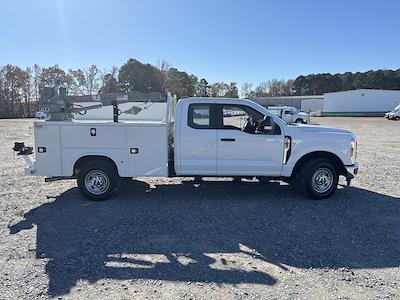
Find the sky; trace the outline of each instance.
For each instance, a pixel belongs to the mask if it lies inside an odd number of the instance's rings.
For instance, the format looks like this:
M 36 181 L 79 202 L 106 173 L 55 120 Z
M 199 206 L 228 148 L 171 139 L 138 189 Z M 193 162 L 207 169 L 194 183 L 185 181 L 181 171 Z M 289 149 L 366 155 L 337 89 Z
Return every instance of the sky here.
M 380 0 L 371 1 L 363 0 L 297 0 L 234 0 L 168 0 L 112 0 L 0 0 L 0 65 L 13 64 L 23 67 L 36 63 L 43 66 L 58 64 L 64 68 L 87 67 L 93 63 L 104 69 L 122 65 L 130 58 L 135 58 L 143 62 L 154 64 L 164 59 L 172 66 L 212 82 L 219 81 L 251 82 L 255 84 L 272 78 L 285 79 L 295 78 L 299 75 L 327 72 L 334 73 L 350 71 L 354 72 L 375 69 L 400 69 L 400 0 Z

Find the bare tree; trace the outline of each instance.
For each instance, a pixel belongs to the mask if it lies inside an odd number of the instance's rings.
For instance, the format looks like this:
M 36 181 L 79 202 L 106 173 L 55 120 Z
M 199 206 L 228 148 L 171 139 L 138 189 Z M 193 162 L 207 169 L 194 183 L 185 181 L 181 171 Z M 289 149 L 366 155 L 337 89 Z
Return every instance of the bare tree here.
M 167 80 L 168 76 L 168 71 L 169 71 L 171 67 L 169 63 L 165 60 L 160 60 L 162 61 L 158 61 L 156 67 L 158 71 L 158 75 L 162 89 L 166 88 L 165 87 L 165 84 Z
M 34 108 L 36 105 L 35 99 L 33 98 L 34 94 L 34 89 L 31 83 L 32 82 L 33 70 L 31 67 L 27 67 L 24 72 L 21 84 L 23 85 L 21 86 L 22 92 L 22 96 L 25 104 L 21 105 L 21 106 L 23 110 L 23 114 L 22 117 L 32 117 L 32 112 Z
M 284 95 L 289 96 L 294 95 L 294 80 L 292 79 L 290 79 L 286 81 L 284 85 Z
M 101 87 L 98 92 L 99 94 L 114 93 L 120 91 L 118 84 L 117 74 L 119 69 L 115 66 L 113 66 L 110 71 L 104 70 L 103 69 L 103 73 Z
M 72 94 L 77 95 L 81 95 L 85 93 L 86 85 L 86 77 L 84 72 L 82 69 L 78 69 L 74 70 L 75 69 L 69 69 L 68 72 L 67 76 L 69 77 L 68 84 L 69 82 L 68 89 L 69 93 Z
M 89 68 L 84 70 L 85 78 L 85 90 L 86 94 L 90 95 L 97 94 L 97 93 L 100 88 L 101 77 L 101 73 L 97 66 L 92 64 Z
M 253 89 L 252 91 L 253 84 L 252 83 L 244 82 L 241 88 L 241 97 L 245 98 L 249 98 L 253 97 L 254 93 Z
M 255 88 L 254 95 L 254 96 L 259 97 L 269 96 L 269 86 L 267 82 L 262 82 Z
M 66 74 L 64 70 L 57 65 L 52 66 L 47 68 L 43 68 L 41 74 L 39 83 L 40 87 L 47 86 L 57 88 L 57 89 L 62 86 L 67 87 L 70 81 L 70 77 Z
M 35 64 L 34 64 L 31 69 L 31 84 L 33 92 L 33 97 L 38 103 L 39 99 L 40 95 L 39 96 L 40 83 L 40 79 L 42 75 L 42 69 L 39 65 Z
M 4 72 L 4 68 L 2 67 L 0 67 L 0 117 L 4 116 L 5 112 L 5 98 L 6 100 L 5 93 L 5 87 Z
M 210 85 L 210 91 L 211 97 L 224 97 L 227 92 L 229 88 L 229 85 L 224 82 L 216 82 Z

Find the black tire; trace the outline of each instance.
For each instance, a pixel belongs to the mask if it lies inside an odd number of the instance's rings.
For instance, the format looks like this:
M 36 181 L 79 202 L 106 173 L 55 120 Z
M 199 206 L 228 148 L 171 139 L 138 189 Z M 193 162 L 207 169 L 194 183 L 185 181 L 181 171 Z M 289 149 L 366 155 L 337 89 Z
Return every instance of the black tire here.
M 304 123 L 303 119 L 300 119 L 300 118 L 296 120 L 295 123 L 302 124 Z
M 298 180 L 298 184 L 303 193 L 310 198 L 318 200 L 327 198 L 335 192 L 337 188 L 339 176 L 337 171 L 335 167 L 330 160 L 321 158 L 311 160 L 305 163 L 300 171 Z M 318 175 L 320 175 L 320 180 L 318 180 Z
M 117 171 L 114 165 L 108 162 L 104 161 L 95 160 L 85 163 L 79 172 L 77 177 L 77 181 L 78 187 L 83 195 L 87 198 L 94 201 L 98 201 L 108 199 L 118 188 L 120 183 L 120 179 Z M 89 181 L 93 181 L 94 185 L 93 184 L 91 189 Z M 84 183 L 87 182 L 88 186 Z
M 394 121 L 395 120 L 397 121 L 400 120 L 400 117 L 395 117 Z

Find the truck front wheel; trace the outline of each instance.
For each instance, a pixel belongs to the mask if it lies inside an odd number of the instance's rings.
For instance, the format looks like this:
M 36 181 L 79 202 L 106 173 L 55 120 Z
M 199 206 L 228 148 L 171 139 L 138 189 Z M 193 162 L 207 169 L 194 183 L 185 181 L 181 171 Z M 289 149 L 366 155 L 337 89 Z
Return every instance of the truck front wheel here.
M 299 184 L 300 184 L 302 189 L 305 194 L 313 199 L 322 199 L 327 198 L 333 194 L 336 191 L 338 183 L 338 174 L 336 169 L 334 165 L 327 159 L 315 159 L 307 162 L 302 168 L 300 172 Z
M 119 183 L 119 177 L 117 172 L 114 166 L 108 162 L 102 161 L 91 161 L 83 165 L 77 177 L 77 181 L 78 187 L 84 196 L 89 199 L 95 201 L 104 200 L 108 198 L 117 190 Z

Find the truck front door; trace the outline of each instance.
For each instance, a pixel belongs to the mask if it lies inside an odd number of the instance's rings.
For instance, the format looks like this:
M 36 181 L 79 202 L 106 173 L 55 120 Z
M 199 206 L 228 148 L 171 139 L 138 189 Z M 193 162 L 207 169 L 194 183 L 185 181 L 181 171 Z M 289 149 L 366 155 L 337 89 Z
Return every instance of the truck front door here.
M 293 117 L 293 112 L 287 109 L 283 110 L 282 118 L 285 122 L 289 123 L 293 123 L 294 122 Z
M 275 128 L 274 132 L 265 133 L 258 130 L 265 115 L 250 107 L 245 105 L 233 105 L 217 104 L 217 110 L 218 118 L 220 123 L 217 130 L 217 175 L 248 175 L 271 176 L 280 176 L 282 168 L 284 135 L 278 124 L 274 124 Z

